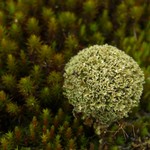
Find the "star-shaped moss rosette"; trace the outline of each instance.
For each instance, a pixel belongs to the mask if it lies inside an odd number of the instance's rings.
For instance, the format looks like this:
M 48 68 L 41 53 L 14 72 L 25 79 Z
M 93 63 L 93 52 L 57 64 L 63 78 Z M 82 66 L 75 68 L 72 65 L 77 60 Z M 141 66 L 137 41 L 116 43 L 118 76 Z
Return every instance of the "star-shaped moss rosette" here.
M 64 91 L 64 95 L 69 99 L 69 103 L 73 105 L 73 112 L 77 113 L 81 113 L 84 120 L 89 119 L 89 118 L 93 121 L 93 125 L 97 134 L 100 134 L 100 127 L 108 127 L 111 123 L 120 119 L 124 117 L 127 117 L 132 108 L 138 106 L 143 89 L 144 77 L 143 71 L 142 71 L 137 63 L 129 56 L 122 51 L 112 46 L 106 44 L 101 46 L 97 45 L 92 46 L 88 48 L 86 48 L 79 52 L 76 56 L 72 57 L 65 67 L 64 79 L 64 83 L 63 87 Z

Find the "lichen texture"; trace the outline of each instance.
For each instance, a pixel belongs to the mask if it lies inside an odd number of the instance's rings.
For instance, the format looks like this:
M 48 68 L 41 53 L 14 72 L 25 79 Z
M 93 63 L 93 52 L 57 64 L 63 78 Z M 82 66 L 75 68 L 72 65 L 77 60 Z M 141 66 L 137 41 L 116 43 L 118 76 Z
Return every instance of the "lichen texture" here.
M 122 51 L 112 46 L 106 44 L 101 46 L 97 45 L 92 46 L 84 49 L 79 52 L 76 56 L 72 57 L 65 67 L 64 80 L 64 84 L 63 86 L 64 90 L 64 94 L 68 99 L 70 103 L 74 108 L 74 112 L 82 114 L 83 119 L 91 118 L 94 122 L 95 130 L 99 129 L 98 126 L 108 126 L 113 122 L 124 117 L 127 117 L 132 108 L 138 106 L 140 98 L 142 93 L 144 80 L 144 75 L 138 64 L 129 56 Z

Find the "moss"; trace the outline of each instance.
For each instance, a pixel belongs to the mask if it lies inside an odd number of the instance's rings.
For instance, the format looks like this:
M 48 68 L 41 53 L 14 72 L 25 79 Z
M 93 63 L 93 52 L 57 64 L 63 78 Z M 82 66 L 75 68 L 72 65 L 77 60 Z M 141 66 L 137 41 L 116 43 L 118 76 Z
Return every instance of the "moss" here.
M 119 150 L 118 146 L 113 146 L 112 145 L 111 150 Z
M 33 116 L 33 117 L 31 121 L 28 126 L 29 127 L 25 127 L 25 130 L 19 126 L 16 126 L 13 131 L 14 132 L 9 132 L 4 135 L 3 134 L 3 138 L 1 138 L 2 148 L 11 145 L 11 149 L 12 148 L 18 147 L 23 148 L 23 145 L 27 147 L 47 148 L 60 149 L 66 148 L 70 149 L 71 148 L 75 148 L 80 149 L 83 145 L 85 149 L 85 147 L 87 143 L 86 138 L 85 136 L 84 143 L 85 145 L 82 144 L 83 140 L 77 142 L 77 138 L 80 137 L 82 136 L 72 130 L 73 129 L 73 125 L 71 121 L 72 120 L 65 121 L 64 119 L 65 115 L 63 110 L 61 109 L 58 110 L 57 115 L 53 116 L 50 111 L 51 110 L 45 109 L 43 109 L 43 112 L 40 117 Z M 78 130 L 78 126 L 77 126 L 75 130 Z M 83 137 L 84 136 L 84 132 L 82 132 L 82 134 Z M 79 128 L 81 134 L 81 128 L 80 129 Z
M 2 0 L 0 2 L 0 115 L 0 149 L 19 149 L 23 150 L 42 149 L 95 149 L 109 149 L 114 146 L 118 146 L 116 143 L 117 137 L 123 135 L 119 124 L 123 125 L 122 127 L 129 136 L 125 141 L 126 145 L 120 144 L 119 148 L 130 149 L 147 149 L 146 145 L 149 146 L 147 138 L 149 135 L 149 126 L 143 123 L 149 124 L 148 114 L 150 110 L 149 98 L 150 94 L 149 90 L 150 86 L 149 78 L 150 70 L 149 47 L 150 39 L 149 32 L 150 25 L 149 21 L 150 7 L 148 1 L 142 0 L 126 0 L 122 1 L 112 0 L 101 1 L 95 0 L 64 0 L 60 1 L 54 0 L 47 1 L 43 0 Z M 67 62 L 82 49 L 89 46 L 98 44 L 102 45 L 106 43 L 115 46 L 123 50 L 129 55 L 133 57 L 144 71 L 145 79 L 144 90 L 141 99 L 139 107 L 130 114 L 128 118 L 124 118 L 118 123 L 114 122 L 107 130 L 102 133 L 100 147 L 99 144 L 99 137 L 94 134 L 92 123 L 95 121 L 88 118 L 83 122 L 81 119 L 82 115 L 76 113 L 72 114 L 73 107 L 69 104 L 68 100 L 63 96 L 62 91 L 64 67 Z M 64 139 L 66 130 L 71 131 L 71 137 L 68 142 Z M 46 136 L 50 134 L 51 138 Z

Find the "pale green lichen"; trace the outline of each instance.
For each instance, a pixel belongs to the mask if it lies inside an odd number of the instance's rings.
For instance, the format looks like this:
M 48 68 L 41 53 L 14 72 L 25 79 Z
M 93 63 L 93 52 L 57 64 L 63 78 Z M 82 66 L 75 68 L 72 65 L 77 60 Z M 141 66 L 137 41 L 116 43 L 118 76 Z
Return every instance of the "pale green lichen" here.
M 106 44 L 102 46 L 96 45 L 86 48 L 79 52 L 76 56 L 72 57 L 65 67 L 64 80 L 64 84 L 63 86 L 64 90 L 64 94 L 68 99 L 70 103 L 74 106 L 74 111 L 77 113 L 82 113 L 82 119 L 91 118 L 95 121 L 94 125 L 97 130 L 99 125 L 106 126 L 110 125 L 113 122 L 124 117 L 127 117 L 132 108 L 138 106 L 140 98 L 142 93 L 144 80 L 144 75 L 138 64 L 129 56 L 122 51 L 112 46 Z

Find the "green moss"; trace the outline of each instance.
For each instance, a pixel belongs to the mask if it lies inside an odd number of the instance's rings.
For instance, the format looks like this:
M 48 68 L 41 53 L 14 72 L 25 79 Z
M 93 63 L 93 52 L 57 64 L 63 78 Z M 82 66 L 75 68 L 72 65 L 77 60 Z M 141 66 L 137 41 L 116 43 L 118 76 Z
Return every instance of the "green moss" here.
M 29 35 L 32 34 L 39 35 L 40 29 L 38 20 L 36 18 L 32 17 L 33 18 L 29 18 L 27 22 L 27 23 L 26 27 L 27 25 L 26 29 Z
M 116 140 L 116 144 L 119 145 L 124 145 L 125 143 L 125 138 L 122 136 L 124 135 L 120 136 L 117 136 Z
M 35 89 L 33 83 L 33 82 L 30 77 L 24 77 L 20 79 L 18 86 L 20 92 L 23 96 L 27 96 L 32 95 Z
M 14 75 L 10 74 L 5 74 L 7 75 L 3 75 L 2 78 L 2 82 L 7 89 L 11 91 L 13 91 L 14 88 L 15 90 L 16 84 L 16 79 Z
M 103 44 L 107 43 L 125 51 L 129 55 L 133 57 L 144 70 L 145 80 L 144 91 L 138 109 L 133 111 L 127 119 L 121 120 L 123 129 L 130 136 L 125 141 L 126 147 L 123 142 L 118 142 L 120 147 L 125 149 L 146 149 L 146 143 L 148 145 L 149 128 L 150 120 L 147 118 L 150 111 L 149 93 L 150 85 L 149 79 L 150 69 L 150 61 L 149 57 L 150 53 L 149 49 L 150 45 L 150 24 L 149 20 L 150 8 L 148 1 L 142 0 L 126 0 L 122 1 L 112 0 L 101 1 L 95 0 L 64 0 L 60 1 L 56 0 L 1 0 L 0 3 L 0 149 L 4 150 L 9 149 L 21 150 L 44 149 L 48 150 L 57 149 L 88 149 L 93 148 L 98 149 L 99 141 L 100 137 L 101 141 L 100 149 L 109 149 L 114 146 L 114 148 L 118 146 L 116 142 L 117 136 L 122 137 L 122 131 L 117 123 L 113 123 L 109 128 L 105 134 L 105 132 L 99 137 L 96 136 L 91 125 L 92 120 L 88 119 L 83 123 L 81 119 L 81 114 L 72 113 L 73 108 L 69 105 L 68 101 L 62 94 L 62 88 L 64 67 L 70 58 L 77 54 L 80 50 L 92 45 L 99 44 Z M 66 129 L 71 138 L 68 141 L 65 139 L 66 135 Z M 90 125 L 85 127 L 84 123 Z
M 62 12 L 60 13 L 58 19 L 60 20 L 58 20 L 60 24 L 61 28 L 61 30 L 67 30 L 67 28 L 71 28 L 70 29 L 75 25 L 76 17 L 74 13 L 67 11 Z
M 90 0 L 86 0 L 83 4 L 83 15 L 85 15 L 85 18 L 88 20 L 94 19 L 95 18 L 97 13 L 98 13 L 98 5 L 97 1 Z
M 118 146 L 111 146 L 110 150 L 119 150 Z

